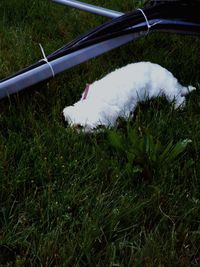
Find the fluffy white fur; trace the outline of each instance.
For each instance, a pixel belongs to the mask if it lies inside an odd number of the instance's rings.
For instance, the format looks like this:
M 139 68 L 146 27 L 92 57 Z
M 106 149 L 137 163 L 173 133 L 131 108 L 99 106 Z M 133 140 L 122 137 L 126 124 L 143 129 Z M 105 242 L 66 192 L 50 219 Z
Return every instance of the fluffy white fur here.
M 159 65 L 148 62 L 140 62 L 131 64 L 116 70 L 90 85 L 86 99 L 81 98 L 78 102 L 71 106 L 66 107 L 63 111 L 64 117 L 71 127 L 83 126 L 86 131 L 91 131 L 99 125 L 109 126 L 113 126 L 119 116 L 127 118 L 133 112 L 139 101 L 141 101 L 163 95 L 170 101 L 175 101 L 175 106 L 177 107 L 184 104 L 186 94 L 196 88 L 191 86 L 185 87 L 178 83 L 177 79 L 167 70 Z

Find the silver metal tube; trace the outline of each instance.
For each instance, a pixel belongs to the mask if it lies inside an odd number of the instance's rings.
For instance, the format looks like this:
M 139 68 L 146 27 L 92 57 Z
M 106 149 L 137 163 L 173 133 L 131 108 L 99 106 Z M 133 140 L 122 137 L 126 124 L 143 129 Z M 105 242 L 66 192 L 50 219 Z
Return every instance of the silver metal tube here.
M 90 12 L 96 14 L 111 18 L 115 18 L 120 16 L 124 14 L 124 13 L 119 12 L 97 6 L 93 5 L 78 1 L 74 0 L 53 0 L 53 2 L 54 2 L 65 5 L 76 8 L 82 10 Z
M 135 39 L 145 34 L 145 32 L 140 32 L 138 33 L 130 34 L 111 39 L 91 46 L 72 53 L 68 55 L 62 57 L 50 62 L 51 66 L 53 68 L 55 75 L 74 66 L 84 62 L 88 60 L 104 53 L 118 47 Z M 51 77 L 52 77 L 52 70 L 48 64 L 43 64 L 43 65 L 16 76 L 0 83 L 0 99 L 22 90 L 28 87 L 38 83 Z

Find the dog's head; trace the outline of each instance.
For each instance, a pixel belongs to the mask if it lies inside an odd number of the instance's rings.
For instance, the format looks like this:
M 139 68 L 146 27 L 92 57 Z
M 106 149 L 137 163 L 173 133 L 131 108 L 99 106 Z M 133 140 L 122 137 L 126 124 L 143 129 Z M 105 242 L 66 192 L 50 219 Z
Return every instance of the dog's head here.
M 81 107 L 83 106 L 79 105 L 81 106 L 73 105 L 75 106 L 70 106 L 66 107 L 63 111 L 63 115 L 65 123 L 66 126 L 70 127 L 78 132 L 82 131 L 87 132 L 91 132 L 95 126 L 90 122 L 89 124 L 88 113 L 87 109 Z M 90 112 L 92 112 L 91 110 Z
M 114 118 L 108 118 L 110 117 L 105 115 L 113 112 L 108 112 L 107 107 L 106 105 L 100 108 L 98 103 L 89 103 L 78 101 L 75 105 L 66 107 L 63 111 L 63 115 L 65 124 L 66 125 L 78 131 L 78 132 L 82 131 L 83 132 L 92 132 L 101 131 L 106 127 L 104 126 L 108 126 L 113 123 L 110 123 L 111 119 L 115 120 L 115 116 Z

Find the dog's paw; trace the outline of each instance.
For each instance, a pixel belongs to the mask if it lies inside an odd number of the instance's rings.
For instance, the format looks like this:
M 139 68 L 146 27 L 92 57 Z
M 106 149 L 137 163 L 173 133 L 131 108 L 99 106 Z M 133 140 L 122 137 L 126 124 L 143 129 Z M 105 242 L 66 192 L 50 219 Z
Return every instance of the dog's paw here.
M 177 108 L 182 109 L 185 107 L 186 103 L 185 97 L 183 96 L 181 96 L 176 99 L 175 100 L 175 101 L 174 105 L 175 109 L 179 109 Z

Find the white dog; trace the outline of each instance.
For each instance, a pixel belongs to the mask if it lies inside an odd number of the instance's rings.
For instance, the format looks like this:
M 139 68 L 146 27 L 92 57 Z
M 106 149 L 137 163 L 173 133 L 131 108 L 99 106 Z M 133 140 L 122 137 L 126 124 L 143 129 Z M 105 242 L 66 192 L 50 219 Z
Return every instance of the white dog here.
M 80 100 L 72 106 L 66 107 L 63 111 L 64 118 L 69 124 L 71 126 L 75 128 L 79 127 L 83 127 L 86 132 L 91 131 L 100 125 L 109 126 L 115 125 L 117 118 L 120 117 L 128 118 L 136 107 L 139 101 L 144 101 L 144 100 L 164 95 L 168 101 L 175 101 L 175 107 L 177 107 L 184 104 L 185 100 L 185 95 L 196 88 L 191 86 L 185 87 L 178 83 L 177 79 L 167 70 L 159 65 L 148 62 L 140 62 L 131 64 L 116 70 L 98 81 L 96 81 L 92 84 L 87 86 Z

